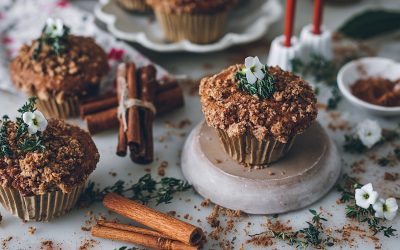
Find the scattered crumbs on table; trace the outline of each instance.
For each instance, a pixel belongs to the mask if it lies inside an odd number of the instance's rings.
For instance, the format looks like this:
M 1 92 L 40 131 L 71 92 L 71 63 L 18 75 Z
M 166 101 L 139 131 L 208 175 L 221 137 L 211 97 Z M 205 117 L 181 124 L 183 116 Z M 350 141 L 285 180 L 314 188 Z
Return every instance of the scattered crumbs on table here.
M 8 248 L 9 244 L 9 243 L 13 238 L 12 236 L 8 236 L 4 238 L 1 242 L 1 246 L 3 250 L 10 249 Z
M 158 175 L 161 176 L 165 176 L 165 171 L 168 166 L 169 165 L 167 161 L 162 161 L 160 164 L 160 165 L 157 170 Z
M 82 250 L 89 250 L 95 247 L 98 243 L 96 240 L 92 239 L 85 239 L 81 244 L 79 248 L 77 249 Z
M 393 173 L 385 172 L 384 175 L 384 180 L 391 181 L 395 181 L 399 179 L 399 173 Z
M 164 124 L 166 128 L 170 128 L 181 129 L 185 128 L 186 126 L 190 126 L 192 123 L 190 119 L 187 118 L 180 121 L 181 122 L 176 123 L 169 121 L 165 121 Z
M 28 232 L 30 235 L 34 235 L 36 232 L 36 228 L 32 226 L 28 227 Z

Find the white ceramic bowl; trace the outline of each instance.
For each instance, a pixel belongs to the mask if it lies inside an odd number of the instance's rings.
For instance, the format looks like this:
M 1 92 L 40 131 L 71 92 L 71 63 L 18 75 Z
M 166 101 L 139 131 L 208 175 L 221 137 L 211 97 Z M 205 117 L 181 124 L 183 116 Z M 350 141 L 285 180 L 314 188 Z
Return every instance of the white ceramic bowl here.
M 355 83 L 357 80 L 370 77 L 378 77 L 378 76 L 392 80 L 400 79 L 400 63 L 387 58 L 375 57 L 366 57 L 360 59 L 354 60 L 348 63 L 341 68 L 337 76 L 338 86 L 345 98 L 355 105 L 366 110 L 372 114 L 382 116 L 400 116 L 400 107 L 387 107 L 376 105 L 363 101 L 352 94 L 351 89 L 351 85 Z M 365 73 L 361 72 L 360 68 L 361 66 Z

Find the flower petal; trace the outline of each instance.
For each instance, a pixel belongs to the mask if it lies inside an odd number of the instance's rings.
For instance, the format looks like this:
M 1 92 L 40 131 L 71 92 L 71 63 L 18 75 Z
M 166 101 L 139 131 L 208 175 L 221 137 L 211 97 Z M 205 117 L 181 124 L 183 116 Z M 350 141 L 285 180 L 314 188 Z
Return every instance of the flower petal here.
M 355 195 L 356 205 L 363 208 L 367 209 L 370 205 L 370 203 L 368 203 L 367 199 L 364 198 L 364 196 L 366 193 L 364 190 L 360 189 L 356 189 L 355 191 Z
M 261 80 L 265 77 L 265 73 L 260 69 L 256 69 L 256 70 L 257 71 L 253 72 L 256 77 Z
M 260 68 L 263 67 L 263 66 L 260 61 L 258 57 L 259 56 L 255 56 L 253 62 L 254 60 L 254 65 L 256 68 Z
M 375 217 L 380 218 L 384 218 L 385 217 L 383 211 L 376 211 L 375 213 Z
M 385 203 L 386 203 L 386 205 L 388 209 L 389 210 L 393 211 L 397 211 L 398 210 L 398 206 L 397 202 L 395 198 L 388 198 Z
M 246 57 L 245 60 L 245 66 L 246 68 L 250 68 L 255 65 L 254 60 L 254 58 L 252 57 Z
M 36 125 L 32 124 L 31 123 L 28 127 L 28 131 L 30 134 L 34 134 L 37 133 L 38 129 L 38 127 Z
M 373 204 L 373 209 L 377 212 L 382 214 L 383 216 L 383 204 L 384 200 L 382 203 L 382 200 L 379 200 Z
M 378 192 L 374 191 L 373 191 L 369 193 L 369 197 L 367 201 L 370 203 L 368 204 L 374 204 L 377 200 L 379 195 Z
M 32 112 L 25 112 L 22 117 L 24 122 L 27 124 L 31 123 L 33 119 L 35 116 Z
M 253 84 L 257 81 L 257 77 L 249 70 L 247 70 L 246 73 L 246 78 L 248 82 L 248 83 Z
M 360 188 L 367 193 L 369 193 L 373 192 L 373 187 L 371 183 L 369 183 L 365 185 Z

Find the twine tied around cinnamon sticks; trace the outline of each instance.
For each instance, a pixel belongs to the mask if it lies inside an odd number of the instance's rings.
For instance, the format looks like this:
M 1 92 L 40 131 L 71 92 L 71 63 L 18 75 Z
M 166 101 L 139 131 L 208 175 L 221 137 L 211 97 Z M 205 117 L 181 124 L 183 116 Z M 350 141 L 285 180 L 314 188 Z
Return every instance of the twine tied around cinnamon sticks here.
M 118 110 L 118 116 L 121 120 L 123 123 L 124 129 L 126 132 L 128 127 L 127 124 L 127 118 L 126 116 L 128 109 L 135 106 L 149 109 L 153 114 L 156 114 L 156 108 L 154 104 L 150 102 L 141 100 L 136 98 L 128 98 L 128 85 L 126 79 L 126 65 L 127 64 L 123 63 L 119 65 L 118 64 L 117 82 L 117 86 L 118 90 L 117 90 L 120 94 Z

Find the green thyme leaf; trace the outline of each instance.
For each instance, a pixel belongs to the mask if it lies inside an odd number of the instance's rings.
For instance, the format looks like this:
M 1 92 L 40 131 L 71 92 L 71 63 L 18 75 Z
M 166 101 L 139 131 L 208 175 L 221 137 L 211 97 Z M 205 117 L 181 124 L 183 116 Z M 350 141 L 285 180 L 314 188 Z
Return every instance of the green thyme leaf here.
M 266 99 L 271 98 L 273 94 L 276 90 L 275 88 L 274 81 L 275 81 L 272 75 L 268 72 L 268 69 L 265 65 L 263 71 L 265 73 L 265 77 L 261 80 L 259 79 L 253 84 L 248 83 L 247 79 L 245 74 L 241 72 L 240 71 L 236 73 L 235 77 L 238 82 L 237 86 L 239 90 L 243 91 L 250 94 L 251 95 L 256 96 L 261 99 Z
M 156 205 L 163 203 L 170 203 L 173 198 L 173 194 L 191 189 L 191 185 L 185 181 L 170 177 L 164 177 L 158 182 L 152 178 L 150 174 L 146 174 L 138 180 L 138 182 L 128 187 L 125 182 L 121 180 L 117 181 L 114 185 L 106 187 L 102 189 L 95 188 L 96 184 L 94 182 L 90 182 L 80 197 L 78 204 L 79 207 L 87 207 L 96 202 L 102 201 L 105 195 L 112 192 L 125 196 L 133 200 L 146 204 L 152 200 L 156 201 Z

